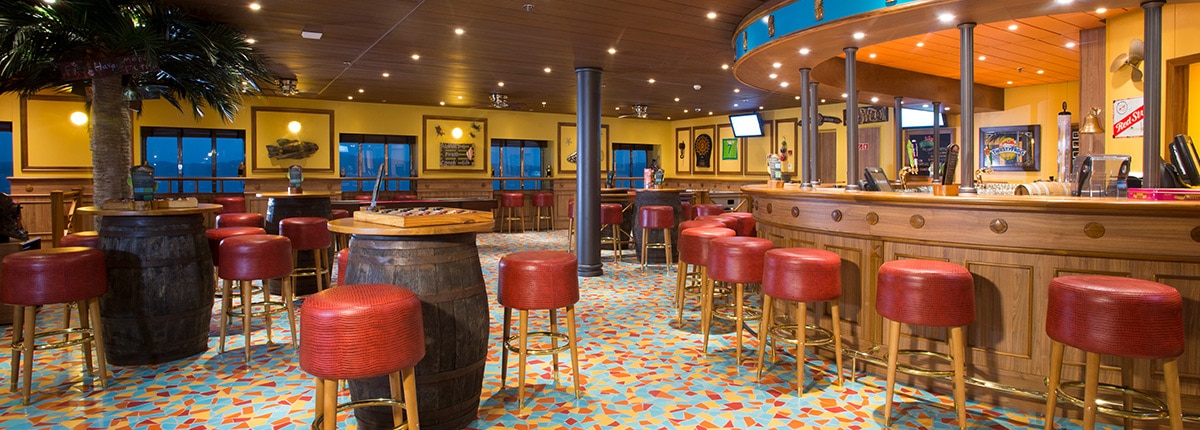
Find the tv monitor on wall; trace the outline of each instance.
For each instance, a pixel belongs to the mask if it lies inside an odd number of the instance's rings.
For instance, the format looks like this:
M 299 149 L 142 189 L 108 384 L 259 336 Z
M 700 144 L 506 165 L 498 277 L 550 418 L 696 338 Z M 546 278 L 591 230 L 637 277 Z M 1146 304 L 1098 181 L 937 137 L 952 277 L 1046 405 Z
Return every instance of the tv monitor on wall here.
M 900 118 L 902 128 L 921 128 L 932 127 L 935 117 L 939 123 L 939 127 L 946 127 L 946 117 L 944 113 L 935 113 L 931 111 L 909 108 L 902 108 Z
M 763 131 L 761 118 L 757 112 L 740 114 L 733 114 L 729 116 L 730 122 L 734 136 L 739 138 L 748 137 L 756 137 L 763 136 Z

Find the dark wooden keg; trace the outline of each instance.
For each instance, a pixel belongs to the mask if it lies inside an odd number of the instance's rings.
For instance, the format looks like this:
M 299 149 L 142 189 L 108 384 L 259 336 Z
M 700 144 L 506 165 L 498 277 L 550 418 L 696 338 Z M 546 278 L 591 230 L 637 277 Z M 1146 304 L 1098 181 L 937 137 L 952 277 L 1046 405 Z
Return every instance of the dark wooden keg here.
M 207 352 L 209 329 L 214 301 L 214 281 L 213 266 L 201 214 L 162 216 L 108 216 L 103 219 L 99 248 L 105 251 L 109 289 L 101 298 L 100 304 L 105 333 L 105 343 L 108 362 L 114 365 L 140 365 L 161 363 Z
M 317 196 L 306 195 L 302 196 L 291 196 L 269 197 L 265 220 L 265 229 L 268 234 L 279 234 L 279 221 L 291 217 L 317 217 L 330 218 L 331 212 L 331 202 L 329 196 Z M 307 295 L 317 292 L 317 284 L 314 277 L 301 277 L 296 280 L 294 287 L 296 295 Z M 296 262 L 297 266 L 310 267 L 314 265 L 312 253 L 306 252 L 298 254 Z M 279 280 L 270 281 L 272 294 L 280 294 L 281 285 Z M 332 247 L 325 251 L 328 253 L 327 261 L 332 261 Z
M 421 298 L 427 355 L 415 366 L 420 424 L 423 429 L 462 429 L 477 418 L 488 346 L 489 316 L 486 288 L 482 274 L 474 233 L 421 236 L 369 236 L 357 235 L 352 238 L 346 279 L 348 284 L 380 283 L 404 286 Z M 350 385 L 352 398 L 356 400 L 385 397 L 389 394 L 388 377 L 351 380 Z M 361 429 L 392 429 L 392 413 L 389 407 L 358 408 L 355 413 Z
M 683 219 L 681 203 L 680 190 L 676 189 L 659 189 L 653 190 L 645 189 L 637 191 L 631 217 L 635 218 L 633 229 L 634 245 L 638 258 L 641 258 L 642 245 L 644 238 L 637 219 L 643 206 L 671 206 L 674 210 L 675 225 L 678 225 Z M 653 264 L 662 264 L 666 262 L 664 250 L 659 248 L 647 249 L 649 255 L 647 262 Z M 672 240 L 672 261 L 677 261 L 678 230 L 673 228 L 669 230 Z M 663 231 L 655 229 L 649 232 L 651 243 L 663 241 Z

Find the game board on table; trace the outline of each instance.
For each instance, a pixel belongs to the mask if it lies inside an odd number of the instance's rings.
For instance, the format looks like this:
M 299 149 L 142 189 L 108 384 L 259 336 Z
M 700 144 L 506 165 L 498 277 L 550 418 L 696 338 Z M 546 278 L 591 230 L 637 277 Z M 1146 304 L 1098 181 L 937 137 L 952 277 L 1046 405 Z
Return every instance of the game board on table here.
M 457 208 L 433 207 L 414 207 L 408 208 L 361 210 L 353 212 L 353 217 L 359 221 L 402 227 L 415 227 L 435 225 L 464 224 L 479 222 L 492 222 L 493 216 L 491 212 L 479 211 Z

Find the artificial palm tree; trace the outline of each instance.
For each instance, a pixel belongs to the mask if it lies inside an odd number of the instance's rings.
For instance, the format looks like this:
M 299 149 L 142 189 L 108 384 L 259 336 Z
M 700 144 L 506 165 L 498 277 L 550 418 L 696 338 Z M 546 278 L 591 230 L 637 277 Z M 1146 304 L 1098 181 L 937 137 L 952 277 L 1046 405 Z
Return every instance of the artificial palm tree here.
M 242 32 L 224 24 L 198 19 L 175 7 L 152 0 L 5 0 L 0 12 L 0 94 L 12 92 L 28 95 L 51 88 L 83 95 L 90 105 L 94 200 L 98 202 L 133 196 L 127 180 L 132 157 L 132 126 L 128 104 L 131 100 L 161 97 L 182 111 L 185 103 L 197 118 L 202 117 L 206 107 L 216 111 L 226 121 L 231 121 L 246 94 L 259 94 L 259 84 L 273 81 L 266 59 L 254 53 Z

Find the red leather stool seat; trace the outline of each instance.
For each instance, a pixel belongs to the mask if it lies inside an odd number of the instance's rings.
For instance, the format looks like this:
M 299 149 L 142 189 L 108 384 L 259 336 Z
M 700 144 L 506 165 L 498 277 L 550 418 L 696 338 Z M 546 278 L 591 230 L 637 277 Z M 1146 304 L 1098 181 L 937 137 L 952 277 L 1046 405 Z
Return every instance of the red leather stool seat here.
M 738 222 L 737 228 L 734 229 L 737 231 L 738 236 L 749 236 L 751 237 L 756 236 L 756 222 L 753 217 L 753 214 L 746 212 L 727 212 L 724 216 L 735 218 Z
M 683 216 L 683 220 L 691 220 L 694 218 L 694 214 L 692 210 L 692 203 L 689 201 L 684 201 L 680 203 Z
M 245 235 L 229 237 L 221 241 L 219 246 L 220 250 L 219 276 L 224 279 L 233 280 L 253 280 L 279 278 L 290 274 L 293 268 L 291 249 L 291 242 L 286 236 L 264 235 Z
M 1093 275 L 1055 277 L 1049 285 L 1045 331 L 1051 339 L 1088 352 L 1145 359 L 1156 359 L 1180 356 L 1185 350 L 1185 336 L 1182 314 L 1183 301 L 1179 291 L 1170 286 L 1142 279 Z
M 574 305 L 579 299 L 577 260 L 573 254 L 555 251 L 526 251 L 505 255 L 499 260 L 498 289 L 498 300 L 503 306 L 520 310 L 530 310 L 553 309 Z
M 725 213 L 723 205 L 709 203 L 711 204 L 701 204 L 693 205 L 694 214 L 693 219 L 703 216 L 710 215 L 721 215 Z
M 239 227 L 263 227 L 264 219 L 261 214 L 255 213 L 238 212 L 236 213 L 224 213 L 217 215 L 215 224 L 216 228 Z
M 206 230 L 206 235 L 210 249 L 210 251 L 214 265 L 220 266 L 220 247 L 221 241 L 227 238 L 235 236 L 259 234 L 265 234 L 265 229 L 258 227 L 226 227 Z
M 724 215 L 703 215 L 695 217 L 695 220 L 704 221 L 712 221 L 721 222 L 727 228 L 733 229 L 737 233 L 741 223 L 736 217 Z
M 59 247 L 55 248 L 18 252 L 5 256 L 0 265 L 0 302 L 13 305 L 30 306 L 75 302 L 103 295 L 108 289 L 104 252 L 95 248 L 79 247 Z
M 764 256 L 762 285 L 763 293 L 775 298 L 798 302 L 814 302 L 835 300 L 841 296 L 841 258 L 833 252 L 810 248 L 779 248 L 767 251 Z
M 212 202 L 223 206 L 217 214 L 236 213 L 242 213 L 246 212 L 245 200 L 244 197 L 215 197 Z
M 612 224 L 620 225 L 623 221 L 623 208 L 621 204 L 615 203 L 604 203 L 600 205 L 601 225 L 614 225 Z
M 551 207 L 554 205 L 553 198 L 553 193 L 549 192 L 535 192 L 532 197 L 532 202 L 533 206 L 538 207 Z
M 674 226 L 674 209 L 670 206 L 642 206 L 640 210 L 638 219 L 639 227 L 643 228 L 660 229 L 666 229 Z
M 724 223 L 710 220 L 688 220 L 680 223 L 678 227 L 680 232 L 684 231 L 691 228 L 699 228 L 703 227 L 712 228 L 726 228 Z
M 100 238 L 98 231 L 82 231 L 68 234 L 59 239 L 59 247 L 82 246 L 80 247 L 98 248 Z
M 300 309 L 301 319 L 300 365 L 303 370 L 317 377 L 328 379 L 354 379 L 386 375 L 415 366 L 425 356 L 425 343 L 420 299 L 407 288 L 384 284 L 363 284 L 359 285 L 346 285 L 322 291 L 309 296 Z
M 710 250 L 710 241 L 717 238 L 732 237 L 737 233 L 731 229 L 720 227 L 696 227 L 681 231 L 679 235 L 679 255 L 681 261 L 690 264 L 704 266 L 708 265 Z
M 332 284 L 337 285 L 341 285 L 345 282 L 349 253 L 349 249 L 347 248 L 339 251 L 336 258 L 338 267 L 337 274 L 337 278 L 332 281 Z
M 340 219 L 347 218 L 351 217 L 351 213 L 347 210 L 343 209 L 332 209 L 331 212 L 330 219 Z
M 501 206 L 506 207 L 520 207 L 524 206 L 524 197 L 522 193 L 515 193 L 507 192 L 501 194 Z
M 575 219 L 575 202 L 573 199 L 568 202 L 568 218 L 573 219 L 571 220 Z
M 332 245 L 332 241 L 328 229 L 328 219 L 319 217 L 294 217 L 281 220 L 279 227 L 280 235 L 288 237 L 291 241 L 293 250 L 304 250 L 325 249 Z
M 773 243 L 768 239 L 745 237 L 723 237 L 714 239 L 710 242 L 707 268 L 709 277 L 718 281 L 740 283 L 757 283 L 762 281 L 763 275 L 763 261 L 765 253 L 773 247 Z
M 975 302 L 973 277 L 968 270 L 957 264 L 933 260 L 908 259 L 887 262 L 880 267 L 878 274 L 876 308 L 879 314 L 890 320 L 911 324 L 939 327 L 957 327 L 969 325 L 975 320 Z

